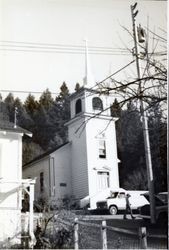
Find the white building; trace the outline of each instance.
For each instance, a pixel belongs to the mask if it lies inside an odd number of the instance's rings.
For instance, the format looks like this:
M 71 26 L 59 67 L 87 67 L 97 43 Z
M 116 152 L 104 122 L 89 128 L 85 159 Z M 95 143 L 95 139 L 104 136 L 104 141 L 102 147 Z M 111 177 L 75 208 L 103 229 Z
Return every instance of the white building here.
M 110 111 L 110 107 L 114 101 L 114 97 L 107 95 L 101 95 L 91 86 L 95 85 L 94 78 L 91 72 L 86 41 L 86 46 L 84 87 L 70 96 L 71 119 L 67 122 L 66 126 L 68 126 L 68 143 L 46 153 L 27 164 L 23 168 L 23 174 L 25 178 L 37 177 L 35 189 L 35 199 L 45 196 L 48 199 L 57 200 L 66 196 L 71 196 L 78 200 L 81 200 L 81 204 L 89 201 L 90 207 L 95 208 L 95 202 L 100 193 L 104 190 L 110 188 L 119 188 L 119 178 L 117 152 L 116 140 L 115 123 L 117 119 L 112 117 Z
M 116 140 L 115 124 L 116 118 L 112 118 L 110 112 L 110 106 L 113 102 L 114 98 L 108 95 L 100 95 L 97 91 L 82 87 L 78 92 L 77 92 L 70 96 L 71 118 L 67 123 L 68 129 L 68 143 L 61 146 L 40 156 L 24 166 L 23 171 L 24 178 L 37 178 L 35 188 L 35 199 L 41 196 L 44 196 L 51 199 L 57 200 L 66 196 L 72 196 L 76 199 L 81 200 L 87 197 L 90 199 L 90 206 L 94 209 L 94 201 L 99 193 L 108 188 L 119 188 L 119 181 L 118 164 Z
M 21 219 L 22 197 L 22 189 L 26 188 L 29 184 L 26 180 L 22 180 L 22 138 L 23 134 L 31 135 L 31 133 L 21 128 L 14 126 L 14 124 L 6 121 L 1 120 L 0 123 L 0 247 L 8 247 L 13 244 L 20 243 L 21 237 Z

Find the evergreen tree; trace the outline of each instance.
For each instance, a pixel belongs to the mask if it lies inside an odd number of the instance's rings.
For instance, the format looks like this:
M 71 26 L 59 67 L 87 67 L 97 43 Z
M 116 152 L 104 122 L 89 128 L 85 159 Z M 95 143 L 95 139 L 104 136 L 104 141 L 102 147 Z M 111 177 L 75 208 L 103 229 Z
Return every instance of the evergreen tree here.
M 33 115 L 34 112 L 38 109 L 39 105 L 37 101 L 36 101 L 34 96 L 30 94 L 29 94 L 24 103 L 24 106 L 27 112 L 31 115 Z
M 133 103 L 129 103 L 126 110 L 121 110 L 115 100 L 115 109 L 114 114 L 120 115 L 120 119 L 116 123 L 117 134 L 117 138 L 118 156 L 121 162 L 119 167 L 120 183 L 121 186 L 126 188 L 131 189 L 131 187 L 126 185 L 130 183 L 129 179 L 131 175 L 137 176 L 137 172 L 142 171 L 146 173 L 146 169 L 144 149 L 143 134 L 141 119 L 140 115 Z M 138 182 L 142 179 L 141 178 L 135 183 L 136 178 L 133 178 L 132 186 L 136 188 L 142 184 Z
M 33 117 L 34 122 L 34 126 L 31 131 L 33 132 L 33 141 L 41 146 L 43 150 L 47 150 L 48 148 L 49 141 L 51 140 L 52 134 L 52 130 L 51 128 L 52 126 L 49 120 L 49 113 L 45 110 L 43 106 L 39 106 L 39 108 L 34 112 Z
M 148 113 L 149 119 L 149 131 L 150 141 L 151 153 L 153 172 L 154 176 L 155 190 L 156 192 L 165 191 L 167 190 L 167 153 L 166 155 L 167 149 L 167 126 L 165 120 L 163 119 L 163 115 L 161 111 L 160 107 L 157 103 L 156 105 L 152 105 L 152 107 L 149 111 Z
M 22 158 L 23 165 L 27 163 L 35 158 L 39 155 L 44 153 L 44 151 L 40 146 L 40 145 L 35 143 L 32 141 L 30 140 L 32 139 L 28 139 L 25 141 L 24 139 L 23 144 L 23 160 Z
M 146 161 L 145 158 L 145 150 L 143 136 L 143 130 L 141 118 L 140 114 L 133 103 L 131 101 L 127 106 L 126 110 L 119 111 L 120 115 L 120 119 L 116 122 L 117 134 L 118 156 L 121 161 L 119 170 L 120 174 L 120 183 L 123 188 L 130 189 L 148 189 Z M 154 175 L 155 185 L 155 191 L 158 192 L 167 190 L 167 161 L 166 156 L 167 140 L 166 142 L 167 134 L 167 127 L 162 114 L 159 105 L 151 107 L 153 108 L 148 112 L 149 120 L 149 131 L 151 152 L 152 164 L 153 171 Z M 118 109 L 117 103 L 115 102 L 114 106 Z
M 119 103 L 116 98 L 115 99 L 111 107 L 111 113 L 112 117 L 120 117 L 121 115 L 122 110 L 120 105 L 119 104 Z
M 17 112 L 16 116 L 17 120 L 17 125 L 22 127 L 31 131 L 33 129 L 31 129 L 34 124 L 33 121 L 30 116 L 26 111 L 25 106 L 24 108 L 23 104 L 19 98 L 17 97 L 14 101 L 14 107 L 17 107 Z
M 66 98 L 69 96 L 69 90 L 65 82 L 64 81 L 60 88 L 60 92 L 58 96 L 56 97 L 56 101 L 59 102 L 60 100 L 61 104 L 65 99 Z
M 54 104 L 54 100 L 53 99 L 50 91 L 48 90 L 50 89 L 46 89 L 42 94 L 39 99 L 39 105 L 41 105 L 47 110 L 49 110 L 52 106 Z
M 80 89 L 81 88 L 79 83 L 76 83 L 75 90 L 77 93 Z
M 9 117 L 9 121 L 12 122 L 14 122 L 14 109 L 15 111 L 14 102 L 14 97 L 12 93 L 9 93 L 6 98 L 5 97 L 4 103 L 6 107 L 7 116 Z
M 52 147 L 58 145 L 67 141 L 67 129 L 64 125 L 66 122 L 70 117 L 70 111 L 69 94 L 69 90 L 65 82 L 64 81 L 60 88 L 60 92 L 58 96 L 57 96 L 54 104 L 50 110 L 49 114 L 50 118 L 50 123 L 53 124 L 53 137 L 50 142 L 50 146 Z

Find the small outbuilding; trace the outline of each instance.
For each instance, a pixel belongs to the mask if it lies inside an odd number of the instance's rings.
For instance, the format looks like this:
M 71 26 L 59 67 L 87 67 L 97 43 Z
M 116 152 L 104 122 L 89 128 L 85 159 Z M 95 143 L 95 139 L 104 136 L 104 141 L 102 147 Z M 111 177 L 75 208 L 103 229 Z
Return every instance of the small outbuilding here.
M 29 180 L 22 180 L 22 138 L 24 134 L 31 136 L 31 133 L 28 131 L 19 127 L 8 121 L 1 120 L 0 123 L 0 248 L 8 247 L 14 244 L 19 244 L 21 241 L 21 230 L 22 232 L 21 223 L 22 195 L 22 190 L 27 191 L 27 187 L 29 187 L 31 191 L 31 201 L 32 213 L 33 211 L 33 200 L 34 190 L 33 190 L 35 181 Z M 31 217 L 32 217 L 29 221 L 31 226 L 30 228 L 32 231 L 33 223 L 33 215 L 30 210 Z

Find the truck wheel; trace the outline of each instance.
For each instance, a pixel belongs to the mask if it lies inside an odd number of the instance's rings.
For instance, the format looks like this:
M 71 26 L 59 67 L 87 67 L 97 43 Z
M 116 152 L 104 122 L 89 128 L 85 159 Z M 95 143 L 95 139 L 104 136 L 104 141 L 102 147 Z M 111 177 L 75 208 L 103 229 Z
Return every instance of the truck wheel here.
M 109 211 L 111 215 L 116 215 L 118 211 L 116 206 L 112 205 L 114 206 L 110 206 Z

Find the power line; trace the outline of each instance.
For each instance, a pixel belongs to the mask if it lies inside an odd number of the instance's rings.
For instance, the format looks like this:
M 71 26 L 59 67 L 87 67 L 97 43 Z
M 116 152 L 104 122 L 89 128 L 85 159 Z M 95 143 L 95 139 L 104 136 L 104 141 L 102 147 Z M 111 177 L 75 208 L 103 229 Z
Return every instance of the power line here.
M 101 81 L 97 83 L 95 83 L 97 84 L 93 86 L 92 89 L 100 84 L 101 84 L 112 77 L 120 72 L 129 66 L 136 61 L 134 60 L 133 60 L 121 68 L 110 75 Z
M 101 81 L 95 84 L 91 89 L 92 89 L 105 81 L 113 76 L 117 74 L 121 71 L 129 66 L 134 62 L 136 61 L 134 60 L 133 60 L 118 70 L 107 77 Z M 31 93 L 36 94 L 41 94 L 45 91 L 42 92 L 38 91 L 30 91 L 14 90 L 0 90 L 0 92 L 16 93 L 20 93 L 31 94 Z M 59 95 L 59 93 L 51 92 L 50 93 L 55 95 Z
M 5 47 L 18 48 L 35 49 L 42 49 L 57 50 L 64 50 L 68 51 L 66 50 L 79 51 L 84 51 L 85 49 L 85 47 L 81 48 L 75 48 L 67 47 L 61 48 L 63 47 L 59 48 L 61 47 L 45 47 L 30 45 L 12 45 L 0 44 L 1 47 Z M 105 49 L 97 49 L 93 48 L 88 50 L 90 51 L 94 52 L 92 51 L 105 52 L 120 52 L 125 53 L 127 52 L 123 50 L 119 50 Z
M 31 52 L 50 53 L 54 53 L 73 54 L 84 54 L 85 52 L 85 48 L 84 46 L 76 45 L 64 45 L 58 44 L 51 47 L 52 44 L 39 43 L 35 43 L 17 42 L 9 41 L 7 42 L 11 44 L 0 44 L 0 50 L 5 51 L 10 51 L 27 52 Z M 93 46 L 89 47 L 89 52 L 90 54 L 101 55 L 130 55 L 131 53 L 126 49 L 119 48 L 103 47 L 102 47 Z M 154 55 L 158 56 L 162 56 L 166 54 L 166 51 L 159 51 L 154 53 Z M 46 46 L 42 46 L 42 44 L 48 45 Z M 1 43 L 5 41 L 0 41 Z M 28 45 L 28 44 L 32 44 L 33 45 Z M 40 44 L 40 47 L 39 45 L 35 44 Z
M 26 51 L 33 52 L 39 52 L 44 53 L 42 52 L 51 53 L 60 53 L 79 54 L 84 54 L 85 52 L 85 47 L 86 46 L 65 44 L 66 45 L 61 44 L 43 43 L 23 42 L 15 41 L 2 41 L 1 39 L 0 44 L 1 42 L 0 47 L 2 47 L 0 50 L 7 51 L 17 51 L 28 52 Z M 89 53 L 91 54 L 95 54 L 112 55 L 129 54 L 127 50 L 122 48 L 117 48 L 101 46 L 90 46 L 89 49 Z
M 83 54 L 86 52 L 84 51 L 85 52 L 81 51 L 82 52 L 78 51 L 77 52 L 75 51 L 71 51 L 67 50 L 69 51 L 59 50 L 52 50 L 54 51 L 50 50 L 51 51 L 47 50 L 36 50 L 26 49 L 28 50 L 24 49 L 12 49 L 12 48 L 10 49 L 0 48 L 1 51 L 8 51 L 23 52 L 30 52 L 45 53 L 54 53 L 69 54 Z M 107 53 L 105 52 L 92 52 L 89 54 L 100 55 L 130 55 L 130 53 L 121 53 L 123 52 L 119 53 L 121 52 L 116 53 L 118 52 L 114 53 L 108 52 Z
M 24 49 L 6 48 L 0 48 L 0 51 L 7 51 L 24 52 L 30 52 L 49 53 L 53 53 L 70 54 L 85 54 L 85 51 L 80 51 L 66 50 L 68 51 L 56 49 L 57 50 L 39 50 L 41 49 L 36 50 L 28 49 Z M 96 51 L 92 51 L 88 53 L 90 54 L 97 55 L 112 55 L 127 56 L 131 55 L 131 53 L 123 52 L 124 51 L 118 52 L 106 52 L 102 51 L 94 52 Z M 154 56 L 165 56 L 167 52 L 163 51 L 158 51 L 160 52 L 153 52 Z M 147 53 L 151 55 L 153 53 L 151 52 Z
M 0 92 L 16 93 L 31 94 L 40 94 L 44 93 L 44 91 L 40 92 L 42 91 L 30 91 L 16 90 L 0 90 Z M 53 95 L 59 95 L 59 93 L 53 92 L 49 92 Z
M 15 41 L 10 41 L 0 40 L 1 43 L 5 43 L 18 44 L 23 44 L 36 45 L 45 46 L 64 47 L 80 48 L 85 48 L 85 46 L 81 45 L 64 44 L 48 43 L 35 43 L 31 42 Z M 121 48 L 117 48 L 102 46 L 89 46 L 89 50 L 90 48 L 95 49 L 93 48 L 100 49 L 112 49 L 125 50 L 127 49 Z

